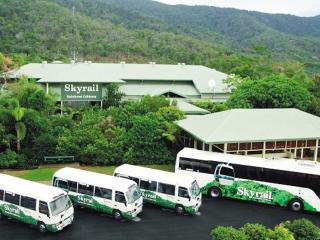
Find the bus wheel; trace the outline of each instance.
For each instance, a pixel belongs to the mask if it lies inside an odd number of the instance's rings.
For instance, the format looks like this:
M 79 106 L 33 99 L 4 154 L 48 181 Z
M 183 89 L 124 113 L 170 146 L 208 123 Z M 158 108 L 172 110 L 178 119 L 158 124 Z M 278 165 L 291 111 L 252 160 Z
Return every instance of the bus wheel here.
M 114 219 L 116 220 L 120 220 L 122 217 L 121 212 L 118 210 L 114 210 L 112 214 Z
M 180 214 L 180 215 L 184 213 L 184 211 L 185 211 L 183 206 L 181 205 L 176 205 L 175 209 L 176 213 Z
M 39 222 L 37 226 L 38 230 L 42 233 L 46 232 L 47 231 L 46 226 L 43 222 Z
M 294 199 L 290 201 L 289 204 L 289 208 L 293 211 L 298 212 L 302 210 L 303 208 L 303 202 L 301 200 L 297 199 Z
M 221 198 L 222 194 L 221 190 L 217 187 L 214 187 L 210 188 L 208 192 L 210 196 L 210 197 L 215 198 Z

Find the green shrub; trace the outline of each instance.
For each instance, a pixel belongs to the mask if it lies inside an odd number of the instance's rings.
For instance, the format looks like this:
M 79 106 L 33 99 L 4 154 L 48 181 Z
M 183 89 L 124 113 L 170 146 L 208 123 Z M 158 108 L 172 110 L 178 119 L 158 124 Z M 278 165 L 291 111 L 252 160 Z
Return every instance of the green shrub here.
M 248 224 L 250 223 L 246 224 L 241 229 L 249 238 L 251 240 L 269 240 L 270 232 L 273 231 L 266 228 L 266 227 L 260 224 Z
M 211 236 L 213 240 L 250 240 L 243 231 L 235 229 L 236 228 L 230 227 L 225 227 L 219 226 L 217 227 L 211 231 Z
M 292 233 L 281 224 L 277 226 L 276 226 L 274 230 L 275 231 L 271 231 L 269 237 L 270 240 L 295 240 L 295 239 Z
M 288 229 L 291 233 L 293 233 L 295 240 L 319 240 L 320 238 L 320 228 L 316 226 L 310 221 L 306 219 L 299 219 L 297 220 L 291 221 L 287 221 L 283 223 L 283 226 Z
M 0 168 L 11 168 L 16 166 L 19 160 L 19 155 L 15 152 L 8 149 L 3 152 L 0 153 Z

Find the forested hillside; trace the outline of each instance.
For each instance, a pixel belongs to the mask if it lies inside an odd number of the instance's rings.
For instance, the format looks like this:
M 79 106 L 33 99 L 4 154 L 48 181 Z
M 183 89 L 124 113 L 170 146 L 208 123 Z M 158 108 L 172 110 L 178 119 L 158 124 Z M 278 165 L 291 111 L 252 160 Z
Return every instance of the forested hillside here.
M 0 51 L 13 57 L 16 62 L 23 63 L 27 61 L 56 60 L 67 61 L 71 56 L 74 48 L 79 59 L 98 61 L 113 61 L 144 62 L 155 61 L 161 63 L 173 63 L 184 62 L 190 64 L 202 64 L 223 71 L 251 77 L 267 75 L 272 72 L 287 71 L 291 69 L 301 69 L 304 65 L 311 74 L 318 71 L 320 67 L 319 61 L 320 51 L 320 18 L 302 18 L 286 15 L 275 15 L 229 9 L 208 7 L 170 6 L 149 0 L 19 0 L 0 0 Z M 75 15 L 71 12 L 74 5 Z

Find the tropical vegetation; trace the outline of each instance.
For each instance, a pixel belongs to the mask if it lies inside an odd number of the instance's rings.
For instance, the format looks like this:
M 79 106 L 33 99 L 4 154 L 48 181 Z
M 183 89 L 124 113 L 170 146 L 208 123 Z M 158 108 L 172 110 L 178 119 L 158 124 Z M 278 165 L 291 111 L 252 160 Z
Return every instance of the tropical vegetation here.
M 246 224 L 240 228 L 229 227 L 219 226 L 212 229 L 211 234 L 211 238 L 214 240 L 272 240 L 316 240 L 320 239 L 320 228 L 307 219 L 299 219 L 295 220 L 282 222 L 273 229 L 266 228 L 266 227 L 260 224 Z

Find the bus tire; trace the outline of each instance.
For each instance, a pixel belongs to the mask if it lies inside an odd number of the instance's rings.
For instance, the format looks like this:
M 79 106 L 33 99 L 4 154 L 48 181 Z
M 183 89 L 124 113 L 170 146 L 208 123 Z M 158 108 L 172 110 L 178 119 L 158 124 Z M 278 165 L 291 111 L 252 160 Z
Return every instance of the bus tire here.
M 220 188 L 213 186 L 215 187 L 211 187 L 208 191 L 209 196 L 212 198 L 217 199 L 222 197 L 222 193 L 220 189 Z
M 304 209 L 303 202 L 299 199 L 294 199 L 290 201 L 288 205 L 290 209 L 291 210 L 295 212 L 298 212 L 303 210 Z
M 115 220 L 121 220 L 122 219 L 122 215 L 120 211 L 118 210 L 113 210 L 112 215 Z
M 184 207 L 182 205 L 178 204 L 175 206 L 175 212 L 180 215 L 182 215 L 185 211 Z
M 46 225 L 42 222 L 39 222 L 37 225 L 37 230 L 38 228 L 39 232 L 44 233 L 47 231 Z

